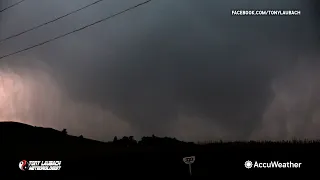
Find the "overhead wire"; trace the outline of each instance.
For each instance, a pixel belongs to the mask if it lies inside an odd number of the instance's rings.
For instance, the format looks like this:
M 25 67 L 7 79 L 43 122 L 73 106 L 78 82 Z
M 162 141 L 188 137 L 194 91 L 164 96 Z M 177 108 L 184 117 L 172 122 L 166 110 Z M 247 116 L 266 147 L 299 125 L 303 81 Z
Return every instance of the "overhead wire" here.
M 0 55 L 0 60 L 16 54 L 38 47 L 64 37 L 77 32 L 85 29 L 95 25 L 103 22 L 110 19 L 122 14 L 139 7 L 146 4 L 150 2 L 152 0 L 148 0 L 141 3 L 137 4 L 119 12 L 109 16 L 101 19 L 92 23 L 79 28 L 64 34 L 63 34 L 42 42 L 17 51 L 1 56 Z
M 2 43 L 10 39 L 17 37 L 26 33 L 32 31 L 49 24 L 64 18 L 78 12 L 83 10 L 87 8 L 103 1 L 104 0 L 99 0 L 95 1 L 87 5 L 75 10 L 63 15 L 51 20 L 46 22 L 33 27 L 18 33 L 2 39 L 0 39 L 0 43 Z
M 27 0 L 21 0 L 5 8 L 0 10 L 0 14 L 1 13 L 5 11 L 18 5 Z

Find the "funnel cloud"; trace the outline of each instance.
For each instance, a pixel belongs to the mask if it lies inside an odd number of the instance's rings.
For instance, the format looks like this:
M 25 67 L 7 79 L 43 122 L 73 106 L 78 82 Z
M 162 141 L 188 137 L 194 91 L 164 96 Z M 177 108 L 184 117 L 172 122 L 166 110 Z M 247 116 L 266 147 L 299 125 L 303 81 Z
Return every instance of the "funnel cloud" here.
M 320 71 L 319 60 L 319 13 L 315 1 L 285 0 L 280 2 L 264 0 L 260 1 L 230 0 L 219 1 L 171 0 L 155 0 L 143 6 L 92 27 L 40 47 L 3 59 L 0 64 L 3 83 L 0 88 L 0 121 L 15 121 L 60 129 L 66 128 L 70 134 L 79 135 L 105 141 L 110 140 L 115 136 L 133 135 L 138 138 L 145 135 L 172 136 L 189 141 L 220 140 L 260 140 L 267 139 L 276 140 L 289 139 L 293 137 L 315 139 L 319 137 L 320 101 L 318 76 Z M 36 30 L 0 44 L 0 55 L 4 55 L 78 28 L 142 2 L 141 0 L 102 1 L 97 5 Z M 4 38 L 89 4 L 92 0 L 71 0 L 39 1 L 31 0 L 0 14 L 0 38 Z M 301 11 L 301 16 L 231 16 L 231 9 L 297 9 Z M 0 6 L 7 5 L 9 1 L 5 0 Z

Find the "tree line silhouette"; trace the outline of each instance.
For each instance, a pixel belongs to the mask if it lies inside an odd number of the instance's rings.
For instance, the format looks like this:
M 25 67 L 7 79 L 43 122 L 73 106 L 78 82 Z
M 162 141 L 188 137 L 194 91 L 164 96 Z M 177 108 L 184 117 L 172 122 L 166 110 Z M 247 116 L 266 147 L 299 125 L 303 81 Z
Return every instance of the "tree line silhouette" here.
M 63 163 L 62 172 L 69 172 L 73 175 L 78 174 L 88 174 L 90 175 L 100 173 L 107 176 L 111 174 L 119 175 L 141 176 L 149 174 L 153 176 L 158 175 L 170 175 L 189 176 L 189 171 L 188 166 L 181 160 L 185 157 L 196 156 L 195 162 L 192 165 L 192 176 L 216 176 L 224 171 L 216 171 L 227 167 L 229 171 L 232 169 L 239 169 L 246 170 L 243 163 L 248 160 L 258 160 L 263 161 L 276 160 L 304 162 L 308 166 L 305 160 L 315 161 L 320 160 L 318 153 L 320 150 L 320 140 L 309 140 L 305 139 L 301 140 L 294 138 L 289 141 L 253 141 L 243 142 L 239 141 L 231 142 L 218 141 L 190 142 L 181 141 L 173 137 L 159 137 L 155 135 L 147 136 L 137 140 L 132 136 L 114 137 L 112 141 L 108 142 L 102 142 L 89 139 L 82 135 L 78 136 L 73 136 L 68 134 L 67 129 L 60 130 L 56 130 L 49 128 L 36 127 L 24 124 L 11 122 L 12 123 L 1 123 L 0 124 L 0 146 L 6 148 L 1 148 L 0 159 L 9 159 L 4 162 L 12 163 L 12 169 L 17 170 L 17 163 L 23 159 L 32 160 L 61 160 Z M 10 165 L 4 163 L 6 169 L 10 168 Z
M 115 145 L 126 147 L 130 147 L 139 145 L 152 146 L 156 146 L 177 145 L 181 145 L 185 144 L 194 145 L 200 145 L 221 144 L 244 144 L 242 143 L 251 144 L 302 144 L 319 143 L 320 145 L 320 140 L 299 139 L 294 137 L 290 140 L 270 141 L 266 140 L 248 141 L 224 141 L 220 140 L 214 141 L 198 141 L 197 143 L 191 142 L 187 142 L 181 141 L 173 137 L 158 137 L 153 134 L 152 136 L 148 137 L 146 136 L 142 137 L 140 141 L 135 140 L 134 136 L 124 136 L 120 139 L 116 136 L 114 136 L 113 141 L 107 143 L 112 143 Z M 67 130 L 63 128 L 62 133 L 67 136 Z M 83 135 L 79 135 L 80 138 L 84 138 Z

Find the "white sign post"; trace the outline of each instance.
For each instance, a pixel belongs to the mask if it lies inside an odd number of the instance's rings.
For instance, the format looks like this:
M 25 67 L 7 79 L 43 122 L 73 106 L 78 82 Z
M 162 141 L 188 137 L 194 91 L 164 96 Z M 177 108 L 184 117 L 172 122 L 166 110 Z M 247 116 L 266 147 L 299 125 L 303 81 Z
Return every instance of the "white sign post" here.
M 192 174 L 191 165 L 195 160 L 195 156 L 190 156 L 192 157 L 187 157 L 183 158 L 184 163 L 189 165 L 189 171 L 191 177 Z

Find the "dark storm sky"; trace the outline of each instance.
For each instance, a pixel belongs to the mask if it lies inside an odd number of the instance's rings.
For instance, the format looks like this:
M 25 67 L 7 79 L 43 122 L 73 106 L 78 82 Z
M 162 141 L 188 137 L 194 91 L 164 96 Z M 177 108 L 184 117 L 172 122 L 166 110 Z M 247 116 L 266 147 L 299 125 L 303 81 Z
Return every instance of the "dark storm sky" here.
M 23 77 L 38 78 L 31 93 L 33 105 L 23 111 L 24 116 L 16 114 L 16 118 L 23 122 L 58 128 L 66 127 L 74 134 L 80 134 L 102 140 L 108 140 L 114 135 L 148 135 L 175 136 L 184 140 L 227 139 L 284 139 L 292 136 L 316 138 L 320 135 L 317 131 L 319 115 L 316 102 L 309 102 L 317 96 L 318 53 L 316 16 L 312 13 L 314 9 L 309 1 L 288 0 L 278 1 L 212 0 L 154 0 L 149 3 L 132 11 L 90 28 L 38 48 L 4 59 L 3 64 L 21 74 L 25 73 Z M 139 0 L 106 0 L 93 7 L 57 22 L 4 43 L 0 44 L 0 54 L 6 54 L 56 36 L 127 8 L 143 1 Z M 0 15 L 0 37 L 3 38 L 39 24 L 88 4 L 94 0 L 29 0 Z M 302 16 L 273 17 L 236 17 L 230 15 L 230 10 L 235 9 L 298 9 L 302 11 Z M 307 86 L 311 88 L 313 93 L 309 93 Z M 2 4 L 7 5 L 9 1 L 5 0 Z M 310 120 L 304 116 L 311 115 Z

